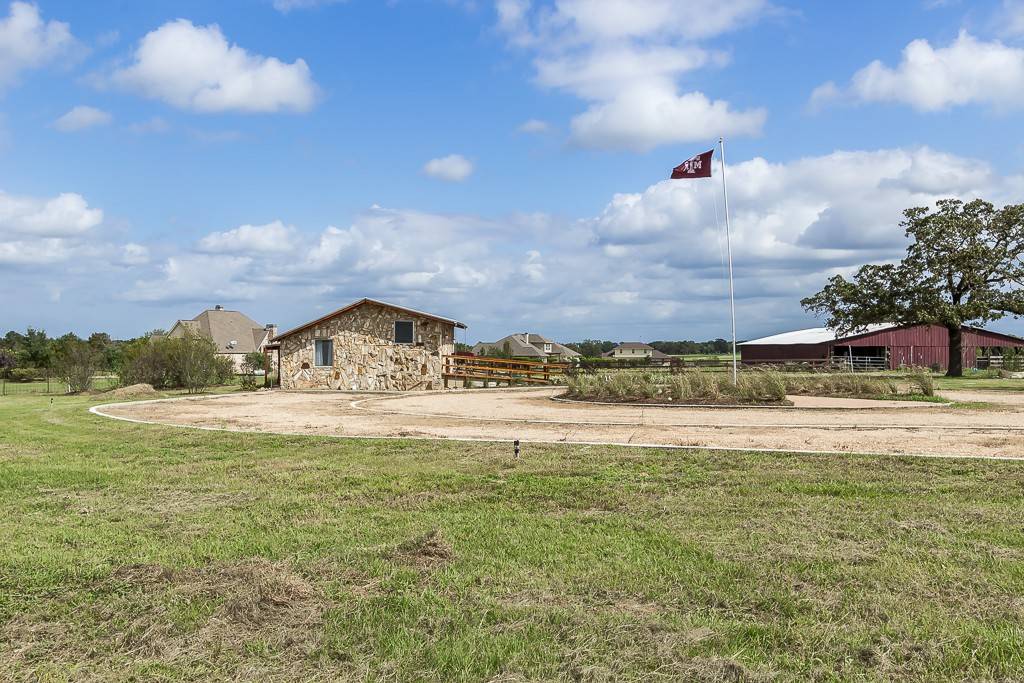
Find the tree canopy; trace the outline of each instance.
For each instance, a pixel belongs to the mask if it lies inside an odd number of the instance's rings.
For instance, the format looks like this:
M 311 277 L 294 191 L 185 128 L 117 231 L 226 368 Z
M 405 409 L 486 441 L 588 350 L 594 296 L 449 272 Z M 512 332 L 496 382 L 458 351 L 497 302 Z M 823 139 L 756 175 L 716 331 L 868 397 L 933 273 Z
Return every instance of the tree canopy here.
M 833 276 L 823 290 L 801 302 L 806 309 L 827 317 L 826 325 L 842 335 L 859 332 L 871 324 L 880 323 L 941 325 L 949 331 L 949 375 L 962 375 L 962 350 L 961 329 L 963 325 L 980 325 L 1011 315 L 1024 316 L 1024 204 L 1008 205 L 998 210 L 991 203 L 979 199 L 967 203 L 954 199 L 938 201 L 934 211 L 921 207 L 906 209 L 901 225 L 910 241 L 904 258 L 898 263 L 875 264 L 862 266 L 849 280 L 840 275 Z

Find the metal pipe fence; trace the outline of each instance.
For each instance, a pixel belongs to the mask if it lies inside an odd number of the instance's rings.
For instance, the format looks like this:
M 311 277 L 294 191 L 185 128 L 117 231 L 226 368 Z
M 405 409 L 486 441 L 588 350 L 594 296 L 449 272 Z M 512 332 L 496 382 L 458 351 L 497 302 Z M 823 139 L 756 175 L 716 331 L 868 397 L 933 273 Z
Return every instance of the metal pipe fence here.
M 63 395 L 68 393 L 68 385 L 59 379 L 49 375 L 45 375 L 21 381 L 17 381 L 0 377 L 0 396 L 35 395 Z M 93 384 L 93 389 L 101 390 L 115 388 L 118 384 L 118 378 L 113 375 L 103 375 L 94 377 Z

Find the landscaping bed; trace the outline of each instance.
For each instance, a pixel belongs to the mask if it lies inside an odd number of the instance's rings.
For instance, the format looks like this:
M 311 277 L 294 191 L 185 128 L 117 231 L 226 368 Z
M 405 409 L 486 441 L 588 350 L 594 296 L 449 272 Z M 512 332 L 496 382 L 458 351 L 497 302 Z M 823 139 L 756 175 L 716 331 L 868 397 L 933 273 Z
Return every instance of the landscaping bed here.
M 797 375 L 761 368 L 741 371 L 734 383 L 731 373 L 692 369 L 678 372 L 622 371 L 612 373 L 580 372 L 567 377 L 568 390 L 562 397 L 573 400 L 644 405 L 743 405 L 780 406 L 793 405 L 786 397 L 793 395 L 842 398 L 930 400 L 934 395 L 934 382 L 928 373 L 908 373 L 900 379 L 853 373 L 814 373 Z

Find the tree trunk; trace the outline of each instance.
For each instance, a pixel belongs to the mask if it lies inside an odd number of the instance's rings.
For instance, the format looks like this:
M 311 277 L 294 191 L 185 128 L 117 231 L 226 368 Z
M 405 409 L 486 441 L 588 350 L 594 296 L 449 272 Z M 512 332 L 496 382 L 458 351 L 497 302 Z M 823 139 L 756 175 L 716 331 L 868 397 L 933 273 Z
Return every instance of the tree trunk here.
M 962 329 L 959 325 L 954 327 L 948 327 L 949 339 L 949 344 L 948 349 L 949 357 L 948 368 L 946 376 L 951 377 L 961 377 L 963 372 L 962 333 Z

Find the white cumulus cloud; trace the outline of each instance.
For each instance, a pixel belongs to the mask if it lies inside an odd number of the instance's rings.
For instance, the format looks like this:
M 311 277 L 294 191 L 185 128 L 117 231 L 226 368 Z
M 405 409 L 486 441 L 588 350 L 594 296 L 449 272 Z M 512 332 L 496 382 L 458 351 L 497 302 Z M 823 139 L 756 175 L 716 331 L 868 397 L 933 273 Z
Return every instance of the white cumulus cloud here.
M 969 104 L 984 104 L 1000 109 L 1017 109 L 1024 106 L 1024 49 L 1008 46 L 997 40 L 989 41 L 980 40 L 963 30 L 949 46 L 936 47 L 924 39 L 914 40 L 905 47 L 899 64 L 892 68 L 877 59 L 855 73 L 844 89 L 830 82 L 816 88 L 811 97 L 811 105 L 817 107 L 831 100 L 847 99 L 858 102 L 895 102 L 908 105 L 920 111 L 936 111 Z
M 0 263 L 12 266 L 44 268 L 54 264 L 64 263 L 75 258 L 96 258 L 98 264 L 105 262 L 105 254 L 110 251 L 110 246 L 96 239 L 96 229 L 103 221 L 104 214 L 101 209 L 90 207 L 82 195 L 75 193 L 64 193 L 51 197 L 17 196 L 0 191 Z
M 40 67 L 70 54 L 76 48 L 77 44 L 67 23 L 53 20 L 44 22 L 36 5 L 28 2 L 15 1 L 11 3 L 8 16 L 0 20 L 0 88 L 8 86 L 15 82 L 22 71 Z
M 474 169 L 473 163 L 460 154 L 451 154 L 446 156 L 429 160 L 423 167 L 423 172 L 430 177 L 449 182 L 460 182 L 468 178 L 472 173 Z
M 283 224 L 280 219 L 264 225 L 243 225 L 228 231 L 211 233 L 201 239 L 198 246 L 202 251 L 230 253 L 265 252 L 269 253 L 286 251 L 290 249 L 290 243 L 294 231 L 291 227 Z
M 664 0 L 559 0 L 552 5 L 534 5 L 526 0 L 498 0 L 499 25 L 512 45 L 532 51 L 538 86 L 569 92 L 588 103 L 588 108 L 571 121 L 572 140 L 580 146 L 644 151 L 660 145 L 705 139 L 714 135 L 758 135 L 768 114 L 763 108 L 737 109 L 728 102 L 680 87 L 680 79 L 686 74 L 702 68 L 726 66 L 727 54 L 707 50 L 697 42 L 735 29 L 764 15 L 771 7 L 764 0 L 723 0 L 713 3 Z
M 82 234 L 99 225 L 103 219 L 102 210 L 89 207 L 84 197 L 76 193 L 62 193 L 55 197 L 46 199 L 16 196 L 0 192 L 0 233 L 30 235 L 41 237 L 64 237 Z
M 86 105 L 78 105 L 57 119 L 53 125 L 60 132 L 74 132 L 97 126 L 108 125 L 112 120 L 111 113 Z
M 229 42 L 216 24 L 197 26 L 184 18 L 164 24 L 143 37 L 135 51 L 132 63 L 115 71 L 110 78 L 114 84 L 149 98 L 162 100 L 176 107 L 203 112 L 239 111 L 244 112 L 308 111 L 315 105 L 317 88 L 306 62 L 300 58 L 290 63 L 256 54 Z

